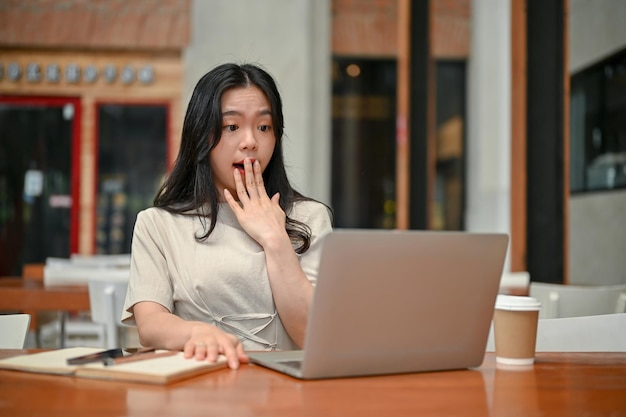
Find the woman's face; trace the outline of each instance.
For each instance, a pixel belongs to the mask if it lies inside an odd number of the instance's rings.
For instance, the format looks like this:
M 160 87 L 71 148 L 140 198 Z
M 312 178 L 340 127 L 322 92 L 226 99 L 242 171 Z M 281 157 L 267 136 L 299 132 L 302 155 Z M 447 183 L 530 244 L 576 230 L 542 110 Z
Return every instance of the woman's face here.
M 226 91 L 223 95 L 221 100 L 222 126 L 221 138 L 218 144 L 210 153 L 210 162 L 215 178 L 215 183 L 219 196 L 223 199 L 223 190 L 228 189 L 233 196 L 237 196 L 234 178 L 234 169 L 239 170 L 245 182 L 243 167 L 244 159 L 258 160 L 263 171 L 265 170 L 273 153 L 276 141 L 272 120 L 270 103 L 264 94 L 257 86 L 234 88 Z

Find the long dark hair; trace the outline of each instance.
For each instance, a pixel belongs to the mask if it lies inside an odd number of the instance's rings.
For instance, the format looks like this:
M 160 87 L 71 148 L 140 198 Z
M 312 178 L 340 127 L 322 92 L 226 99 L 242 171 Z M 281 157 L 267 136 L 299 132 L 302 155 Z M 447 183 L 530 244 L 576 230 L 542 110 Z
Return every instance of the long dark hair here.
M 207 216 L 210 220 L 210 225 L 204 234 L 195 236 L 198 241 L 205 241 L 215 228 L 219 206 L 218 191 L 214 182 L 214 176 L 208 156 L 221 139 L 222 125 L 221 100 L 224 92 L 232 88 L 256 86 L 265 94 L 271 106 L 271 114 L 276 142 L 273 154 L 263 174 L 265 188 L 270 196 L 280 192 L 280 207 L 288 214 L 288 209 L 295 201 L 312 200 L 302 195 L 291 187 L 285 170 L 282 146 L 284 123 L 281 98 L 273 78 L 264 70 L 252 64 L 236 64 L 230 63 L 215 67 L 199 80 L 194 90 L 185 115 L 179 153 L 172 171 L 158 191 L 154 200 L 154 206 L 162 208 L 172 213 L 182 214 L 188 212 L 195 212 L 204 223 Z M 306 224 L 292 219 L 287 215 L 285 228 L 297 253 L 305 253 L 310 246 L 311 230 Z M 210 204 L 210 213 L 203 212 L 206 203 Z

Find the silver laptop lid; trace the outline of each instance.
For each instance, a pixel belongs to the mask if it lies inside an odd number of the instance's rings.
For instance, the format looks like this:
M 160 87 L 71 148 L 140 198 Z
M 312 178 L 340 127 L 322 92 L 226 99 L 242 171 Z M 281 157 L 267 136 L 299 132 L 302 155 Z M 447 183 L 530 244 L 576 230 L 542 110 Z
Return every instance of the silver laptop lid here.
M 325 238 L 317 285 L 307 327 L 302 374 L 303 378 L 320 378 L 468 368 L 481 365 L 484 356 L 490 324 L 508 244 L 508 236 L 503 234 L 481 234 L 461 232 L 337 229 Z

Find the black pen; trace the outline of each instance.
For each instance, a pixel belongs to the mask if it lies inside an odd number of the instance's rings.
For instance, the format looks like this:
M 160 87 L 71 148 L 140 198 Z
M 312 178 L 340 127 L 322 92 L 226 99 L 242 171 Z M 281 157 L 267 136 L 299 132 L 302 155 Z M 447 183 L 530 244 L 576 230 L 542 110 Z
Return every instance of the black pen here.
M 116 358 L 106 358 L 103 362 L 104 366 L 109 366 L 132 362 L 163 357 L 171 356 L 176 355 L 179 351 L 170 351 L 156 352 L 152 351 L 152 352 L 139 353 L 127 356 L 120 357 Z
M 117 358 L 125 356 L 145 353 L 154 351 L 156 348 L 148 347 L 143 347 L 139 348 L 117 348 L 101 351 L 67 359 L 67 365 L 79 365 L 96 362 L 104 362 L 108 358 Z

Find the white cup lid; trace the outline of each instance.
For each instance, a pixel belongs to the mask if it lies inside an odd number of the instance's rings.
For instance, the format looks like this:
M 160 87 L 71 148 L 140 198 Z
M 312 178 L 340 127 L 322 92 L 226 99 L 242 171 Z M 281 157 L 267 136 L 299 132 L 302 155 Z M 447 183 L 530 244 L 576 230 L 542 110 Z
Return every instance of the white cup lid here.
M 540 310 L 541 303 L 534 297 L 521 296 L 501 295 L 503 294 L 497 296 L 495 308 L 500 310 L 519 311 L 533 311 Z

